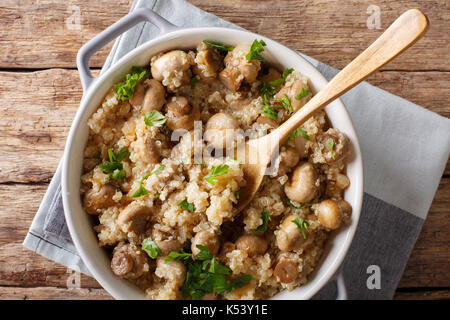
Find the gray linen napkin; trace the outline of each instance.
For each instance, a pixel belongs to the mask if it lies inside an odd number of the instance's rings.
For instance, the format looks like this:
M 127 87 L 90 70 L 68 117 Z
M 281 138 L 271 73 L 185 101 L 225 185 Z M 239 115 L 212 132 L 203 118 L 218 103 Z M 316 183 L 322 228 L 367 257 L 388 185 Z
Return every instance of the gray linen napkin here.
M 401 98 L 366 83 L 361 83 L 341 98 L 350 113 L 360 140 L 363 155 L 365 180 L 364 185 L 365 192 L 360 222 L 354 240 L 342 266 L 349 299 L 391 299 L 394 293 L 428 212 L 450 152 L 450 124 L 449 120 Z M 53 260 L 84 273 L 90 274 L 73 245 L 64 218 L 60 187 L 61 169 L 59 165 L 24 242 L 24 246 Z M 187 27 L 217 26 L 234 28 L 238 27 L 203 11 L 181 0 L 136 0 L 131 8 L 149 7 L 174 24 Z M 149 23 L 140 23 L 117 40 L 103 68 L 105 70 L 126 53 L 157 35 L 159 31 Z M 304 55 L 328 80 L 339 71 Z M 331 281 L 313 299 L 334 299 L 336 295 L 335 285 Z M 380 267 L 380 287 L 367 286 L 374 267 Z

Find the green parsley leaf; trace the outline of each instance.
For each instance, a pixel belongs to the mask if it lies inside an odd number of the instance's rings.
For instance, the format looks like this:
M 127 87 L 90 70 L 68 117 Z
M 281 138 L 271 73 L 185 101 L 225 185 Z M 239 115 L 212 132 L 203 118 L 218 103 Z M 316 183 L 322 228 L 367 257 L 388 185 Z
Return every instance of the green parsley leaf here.
M 191 89 L 194 89 L 196 85 L 199 80 L 200 79 L 196 76 L 192 77 L 192 78 L 190 82 L 190 85 Z
M 295 99 L 298 100 L 299 100 L 307 96 L 308 96 L 309 92 L 309 90 L 303 87 L 302 88 L 295 96 Z
M 144 180 L 148 178 L 150 176 L 156 174 L 156 175 L 160 174 L 163 170 L 165 166 L 163 164 L 159 164 L 159 167 L 152 172 L 144 176 L 140 181 L 140 185 L 138 189 L 135 193 L 133 193 L 131 197 L 134 198 L 140 197 L 146 195 L 150 193 L 150 191 L 146 189 L 143 185 Z M 159 193 L 158 196 L 157 198 L 159 198 Z M 155 197 L 156 199 L 156 194 Z
M 278 112 L 276 111 L 274 107 L 267 104 L 265 104 L 262 109 L 261 112 L 262 115 L 268 118 L 273 120 L 277 120 L 278 116 Z
M 139 67 L 133 67 L 132 69 L 132 73 L 126 75 L 126 78 L 125 82 L 119 83 L 113 86 L 120 100 L 124 101 L 129 100 L 131 99 L 134 93 L 135 87 L 139 81 L 147 75 L 147 70 L 144 69 Z
M 230 283 L 231 287 L 231 291 L 244 286 L 249 283 L 252 279 L 252 275 L 248 274 L 247 275 L 239 276 L 232 279 L 231 279 Z
M 262 40 L 259 41 L 255 39 L 251 46 L 250 52 L 246 55 L 246 60 L 257 60 L 264 61 L 264 58 L 259 54 L 264 51 L 264 46 L 266 46 L 266 43 Z
M 284 108 L 287 112 L 292 113 L 293 111 L 291 103 L 289 98 L 286 93 L 280 100 Z
M 196 260 L 202 261 L 204 260 L 208 260 L 212 259 L 212 257 L 209 251 L 209 248 L 206 246 L 200 245 L 195 246 L 201 251 L 196 255 Z
M 190 259 L 192 256 L 192 254 L 191 253 L 187 253 L 182 250 L 179 252 L 171 251 L 164 260 L 164 263 L 167 263 L 173 260 L 181 261 Z
M 296 219 L 292 220 L 293 223 L 297 225 L 297 226 L 301 231 L 301 232 L 303 236 L 305 240 L 306 238 L 305 230 L 307 233 L 308 231 L 309 223 L 303 219 L 297 217 Z
M 287 68 L 285 69 L 284 70 L 282 76 L 283 79 L 286 80 L 287 76 L 293 72 L 294 70 L 294 68 Z
M 334 141 L 335 140 L 331 139 L 327 142 L 327 146 L 329 149 L 330 150 L 332 159 L 335 160 L 334 149 L 333 151 L 334 147 Z
M 162 255 L 161 251 L 157 244 L 153 241 L 151 237 L 147 237 L 149 238 L 144 239 L 142 243 L 142 250 L 146 252 L 149 256 L 150 258 L 155 259 L 159 256 Z
M 230 274 L 230 269 L 227 267 L 217 262 L 216 261 L 213 257 L 211 260 L 211 262 L 208 271 L 211 273 L 213 273 L 221 275 L 226 275 Z
M 285 143 L 286 145 L 289 141 L 289 140 L 297 137 L 300 136 L 307 140 L 311 139 L 310 138 L 306 131 L 304 130 L 300 127 L 297 128 L 297 129 L 292 132 L 286 140 Z
M 206 40 L 203 40 L 203 44 L 204 43 L 207 45 L 220 51 L 225 51 L 223 52 L 231 51 L 235 48 L 234 47 L 230 45 L 225 44 L 218 42 L 214 42 Z
M 194 204 L 193 203 L 189 203 L 186 199 L 181 202 L 177 204 L 179 205 L 178 206 L 182 209 L 187 210 L 191 212 L 194 212 L 195 210 Z
M 111 178 L 117 180 L 122 179 L 120 180 L 125 180 L 126 176 L 126 173 L 123 167 L 122 161 L 130 155 L 129 151 L 124 148 L 120 149 L 116 155 L 111 147 L 108 151 L 109 162 L 104 162 L 99 164 L 99 168 L 105 173 L 109 175 L 108 178 L 109 180 Z
M 266 231 L 268 226 L 268 222 L 271 220 L 270 215 L 268 211 L 264 211 L 262 214 L 263 223 L 257 228 L 253 234 L 257 235 L 262 233 Z
M 160 127 L 164 125 L 164 124 L 167 120 L 159 111 L 155 110 L 154 110 L 146 113 L 144 119 L 145 124 L 149 126 Z
M 292 201 L 288 198 L 286 198 L 286 203 L 290 206 L 295 207 L 293 208 L 299 209 L 303 207 L 304 207 L 305 203 L 300 203 Z
M 160 193 L 156 193 L 154 196 L 154 199 L 159 199 L 160 195 Z
M 242 192 L 242 189 L 239 190 L 235 192 L 235 197 L 238 201 Z
M 225 164 L 226 165 L 213 166 L 210 171 L 204 178 L 209 184 L 214 185 L 216 184 L 218 180 L 216 177 L 226 174 L 229 172 L 229 166 Z

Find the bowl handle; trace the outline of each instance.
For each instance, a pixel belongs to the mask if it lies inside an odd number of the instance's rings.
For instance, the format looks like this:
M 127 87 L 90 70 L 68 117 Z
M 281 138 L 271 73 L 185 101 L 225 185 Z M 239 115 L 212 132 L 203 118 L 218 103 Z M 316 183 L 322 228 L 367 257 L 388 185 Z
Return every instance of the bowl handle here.
M 341 267 L 338 271 L 334 277 L 334 281 L 336 282 L 336 286 L 337 290 L 336 300 L 347 300 L 347 291 L 343 272 L 343 268 Z
M 78 51 L 77 58 L 77 64 L 84 93 L 95 79 L 92 75 L 89 68 L 89 63 L 91 56 L 106 45 L 111 41 L 135 25 L 143 21 L 147 21 L 158 27 L 161 33 L 166 33 L 177 29 L 179 28 L 163 18 L 152 10 L 147 8 L 141 8 L 135 10 L 122 18 L 89 41 Z

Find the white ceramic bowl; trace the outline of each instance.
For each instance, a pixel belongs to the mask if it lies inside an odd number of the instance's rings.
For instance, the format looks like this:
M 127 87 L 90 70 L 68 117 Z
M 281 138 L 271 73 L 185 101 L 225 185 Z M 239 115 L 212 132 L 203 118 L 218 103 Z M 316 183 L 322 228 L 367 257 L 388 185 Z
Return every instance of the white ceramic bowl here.
M 201 28 L 183 29 L 175 27 L 149 11 L 126 17 L 105 31 L 89 43 L 80 51 L 78 63 L 83 85 L 86 90 L 68 136 L 65 152 L 62 177 L 63 202 L 67 224 L 76 247 L 84 262 L 99 283 L 116 299 L 145 299 L 144 293 L 128 281 L 115 276 L 110 269 L 110 260 L 105 250 L 99 247 L 96 233 L 93 229 L 92 219 L 83 209 L 79 192 L 83 158 L 83 152 L 88 136 L 87 120 L 96 109 L 111 86 L 122 79 L 132 66 L 141 66 L 148 65 L 150 57 L 160 52 L 180 48 L 195 48 L 198 43 L 205 39 L 219 40 L 229 44 L 250 43 L 255 39 L 263 39 L 267 44 L 264 55 L 267 61 L 278 65 L 281 69 L 290 67 L 301 72 L 309 78 L 312 91 L 316 92 L 327 84 L 326 79 L 309 63 L 294 51 L 275 41 L 250 32 L 223 28 Z M 351 184 L 344 197 L 353 207 L 351 223 L 332 233 L 326 245 L 326 249 L 320 263 L 306 285 L 300 287 L 290 292 L 284 290 L 273 298 L 278 299 L 309 299 L 332 278 L 342 263 L 356 230 L 361 210 L 363 191 L 363 174 L 361 154 L 357 136 L 348 113 L 340 100 L 335 100 L 325 109 L 333 126 L 340 129 L 349 138 L 352 152 L 347 167 L 347 174 Z M 102 46 L 131 25 L 143 20 L 148 20 L 157 25 L 163 30 L 169 32 L 143 44 L 126 55 L 96 79 L 91 79 L 86 70 L 89 57 Z

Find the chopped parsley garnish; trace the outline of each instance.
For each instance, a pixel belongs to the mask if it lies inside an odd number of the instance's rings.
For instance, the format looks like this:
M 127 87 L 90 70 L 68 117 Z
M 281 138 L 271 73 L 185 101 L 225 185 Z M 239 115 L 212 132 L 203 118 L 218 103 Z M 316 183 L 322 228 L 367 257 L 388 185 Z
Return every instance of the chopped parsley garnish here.
M 286 198 L 286 202 L 288 205 L 293 207 L 297 209 L 301 208 L 305 205 L 304 203 L 300 203 L 292 201 L 288 198 Z
M 225 164 L 226 165 L 213 166 L 210 171 L 204 178 L 209 184 L 214 185 L 218 182 L 217 177 L 228 173 L 229 171 L 229 166 Z
M 226 266 L 217 261 L 216 257 L 211 255 L 207 246 L 197 245 L 197 248 L 201 251 L 193 258 L 192 253 L 187 253 L 183 251 L 179 252 L 171 251 L 164 261 L 166 263 L 172 260 L 182 261 L 187 268 L 186 276 L 183 284 L 181 290 L 183 298 L 191 297 L 194 300 L 199 300 L 205 295 L 214 292 L 220 294 L 224 294 L 230 292 L 235 289 L 240 288 L 249 283 L 252 279 L 252 275 L 245 275 L 236 277 L 230 279 L 231 270 Z
M 264 211 L 262 214 L 262 218 L 263 222 L 255 231 L 254 234 L 257 235 L 262 233 L 266 231 L 268 226 L 268 223 L 271 219 L 268 211 Z
M 143 185 L 144 181 L 150 176 L 155 174 L 157 175 L 161 173 L 165 166 L 163 164 L 159 164 L 159 167 L 152 172 L 144 176 L 140 181 L 140 185 L 137 191 L 133 193 L 131 197 L 134 198 L 140 197 L 146 195 L 150 193 L 150 191 L 146 189 Z M 156 195 L 158 195 L 157 198 L 155 194 L 155 199 L 159 198 L 159 194 Z
M 235 192 L 235 197 L 238 201 L 242 192 L 242 189 L 239 190 Z
M 119 99 L 123 101 L 130 100 L 134 93 L 135 88 L 138 82 L 147 75 L 147 70 L 140 67 L 132 67 L 131 73 L 127 74 L 125 82 L 117 83 L 119 84 L 114 85 L 114 89 L 118 95 Z
M 144 119 L 145 124 L 149 126 L 160 127 L 164 125 L 164 124 L 167 120 L 159 111 L 155 110 L 154 110 L 146 113 Z
M 299 100 L 307 96 L 308 96 L 309 92 L 309 90 L 304 87 L 302 87 L 302 89 L 295 95 L 295 99 Z
M 194 212 L 195 210 L 194 204 L 193 203 L 189 203 L 186 199 L 181 202 L 177 204 L 179 205 L 178 206 L 182 209 L 187 210 L 191 212 Z
M 296 224 L 297 226 L 300 230 L 304 238 L 305 239 L 306 239 L 306 235 L 305 232 L 308 232 L 309 223 L 303 219 L 298 217 L 293 220 L 292 219 L 292 223 Z
M 334 141 L 335 140 L 331 139 L 327 142 L 327 147 L 329 148 L 331 155 L 332 159 L 335 160 L 334 149 L 333 151 L 334 147 Z
M 246 55 L 246 60 L 257 60 L 264 61 L 264 58 L 259 54 L 264 51 L 264 46 L 266 46 L 266 43 L 262 40 L 259 41 L 255 39 L 251 46 L 250 52 Z
M 192 78 L 190 82 L 190 85 L 191 89 L 194 89 L 196 85 L 199 80 L 200 79 L 196 76 L 192 77 Z
M 291 103 L 289 98 L 286 93 L 280 100 L 284 108 L 287 112 L 292 113 L 293 111 Z
M 298 128 L 292 132 L 286 140 L 285 142 L 286 144 L 290 141 L 289 140 L 297 137 L 300 136 L 305 139 L 307 140 L 311 139 L 310 138 L 305 130 L 304 130 L 300 127 Z
M 125 148 L 121 148 L 117 154 L 114 153 L 113 149 L 108 149 L 109 162 L 104 162 L 99 165 L 99 167 L 104 173 L 109 174 L 108 179 L 112 178 L 116 180 L 125 180 L 126 176 L 126 173 L 123 167 L 122 161 L 130 155 L 129 151 Z
M 276 111 L 274 106 L 270 106 L 269 104 L 265 104 L 262 109 L 261 112 L 262 115 L 268 118 L 273 120 L 277 120 L 278 114 L 278 112 Z
M 209 46 L 218 50 L 221 51 L 228 52 L 226 51 L 231 51 L 235 48 L 233 46 L 217 42 L 207 41 L 209 40 L 205 40 L 202 42 Z
M 144 239 L 142 243 L 142 250 L 146 252 L 150 258 L 155 259 L 159 256 L 162 255 L 161 251 L 157 244 L 153 241 L 151 237 L 147 237 L 149 238 Z

